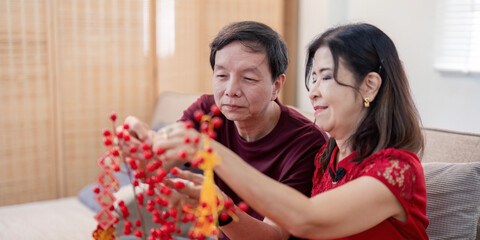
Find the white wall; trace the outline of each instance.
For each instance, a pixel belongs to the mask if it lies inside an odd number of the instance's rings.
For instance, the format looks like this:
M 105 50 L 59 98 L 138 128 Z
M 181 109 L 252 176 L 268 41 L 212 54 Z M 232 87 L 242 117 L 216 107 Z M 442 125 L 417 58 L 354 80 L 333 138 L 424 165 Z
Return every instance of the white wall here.
M 306 110 L 312 110 L 304 85 L 304 62 L 306 45 L 317 35 L 321 33 L 329 27 L 343 23 L 360 21 L 370 23 L 377 26 L 390 36 L 396 45 L 401 59 L 405 66 L 414 98 L 422 119 L 424 127 L 440 128 L 459 131 L 480 133 L 480 75 L 471 76 L 441 73 L 433 68 L 439 42 L 437 36 L 443 20 L 437 15 L 443 0 L 406 0 L 400 1 L 376 0 L 300 0 L 299 39 L 299 64 L 297 103 L 300 108 Z

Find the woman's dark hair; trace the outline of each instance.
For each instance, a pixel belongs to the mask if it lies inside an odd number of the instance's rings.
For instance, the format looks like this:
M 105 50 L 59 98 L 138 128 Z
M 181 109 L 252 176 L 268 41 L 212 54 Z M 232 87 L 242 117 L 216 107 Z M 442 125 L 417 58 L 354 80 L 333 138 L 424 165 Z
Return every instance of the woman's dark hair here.
M 243 21 L 228 25 L 221 30 L 210 45 L 211 50 L 210 53 L 210 62 L 212 69 L 214 69 L 215 63 L 215 58 L 217 51 L 234 41 L 239 41 L 253 52 L 265 52 L 267 56 L 270 69 L 273 78 L 272 82 L 279 76 L 285 73 L 288 66 L 288 51 L 285 42 L 281 39 L 280 35 L 268 26 L 262 23 L 251 21 Z
M 360 163 L 367 157 L 380 150 L 388 148 L 398 148 L 421 154 L 423 153 L 424 143 L 420 120 L 410 92 L 408 81 L 403 67 L 394 44 L 386 34 L 373 25 L 361 23 L 338 26 L 330 29 L 315 39 L 308 47 L 305 76 L 305 83 L 308 90 L 310 76 L 312 71 L 313 59 L 316 51 L 323 46 L 328 47 L 333 57 L 334 63 L 334 78 L 337 83 L 344 86 L 354 88 L 358 94 L 358 88 L 366 75 L 371 72 L 378 72 L 382 79 L 382 83 L 377 95 L 367 110 L 367 114 L 361 121 L 356 131 L 349 139 L 358 157 L 352 161 Z M 355 87 L 338 82 L 337 77 L 339 60 L 341 57 L 342 63 L 353 73 L 356 81 Z M 336 143 L 335 139 L 330 138 L 321 159 L 323 169 L 326 170 Z

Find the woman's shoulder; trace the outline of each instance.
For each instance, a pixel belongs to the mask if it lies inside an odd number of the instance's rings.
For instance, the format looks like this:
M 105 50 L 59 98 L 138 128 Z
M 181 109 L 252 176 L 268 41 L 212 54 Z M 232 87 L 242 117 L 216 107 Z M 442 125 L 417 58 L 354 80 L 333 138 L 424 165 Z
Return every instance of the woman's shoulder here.
M 414 153 L 410 151 L 402 149 L 391 148 L 387 148 L 379 151 L 373 154 L 364 161 L 368 162 L 372 162 L 385 160 L 388 161 L 396 161 L 412 163 L 413 164 L 420 163 L 418 156 Z

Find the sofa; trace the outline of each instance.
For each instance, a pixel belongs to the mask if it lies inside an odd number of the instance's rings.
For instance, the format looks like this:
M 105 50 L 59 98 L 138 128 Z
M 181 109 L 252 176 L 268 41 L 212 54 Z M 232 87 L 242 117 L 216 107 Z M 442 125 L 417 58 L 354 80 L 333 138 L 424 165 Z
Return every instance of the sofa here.
M 426 231 L 432 240 L 452 239 L 475 239 L 480 240 L 480 227 L 479 223 L 480 211 L 480 134 L 463 133 L 438 129 L 425 128 L 426 147 L 422 158 L 427 186 L 427 216 L 431 222 Z M 0 207 L 0 239 L 90 239 L 96 226 L 96 222 L 93 217 L 98 207 L 93 199 L 92 188 L 94 184 L 92 178 L 92 183 L 79 192 L 78 196 L 47 201 Z M 174 122 L 181 117 L 184 110 L 201 95 L 169 92 L 164 92 L 158 97 L 150 124 L 154 128 L 158 128 Z M 313 113 L 306 111 L 296 110 L 313 120 Z M 115 196 L 119 197 L 120 190 Z M 125 186 L 129 182 L 120 184 Z

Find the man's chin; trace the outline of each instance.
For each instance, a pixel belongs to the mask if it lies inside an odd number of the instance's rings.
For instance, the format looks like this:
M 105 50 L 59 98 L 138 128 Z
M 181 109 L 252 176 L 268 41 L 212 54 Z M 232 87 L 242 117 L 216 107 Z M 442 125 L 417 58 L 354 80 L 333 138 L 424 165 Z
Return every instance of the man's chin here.
M 222 112 L 223 114 L 228 120 L 233 121 L 241 121 L 246 120 L 246 118 L 244 114 L 232 113 L 229 112 L 225 113 Z

